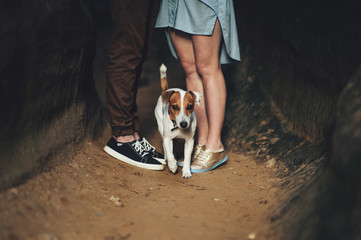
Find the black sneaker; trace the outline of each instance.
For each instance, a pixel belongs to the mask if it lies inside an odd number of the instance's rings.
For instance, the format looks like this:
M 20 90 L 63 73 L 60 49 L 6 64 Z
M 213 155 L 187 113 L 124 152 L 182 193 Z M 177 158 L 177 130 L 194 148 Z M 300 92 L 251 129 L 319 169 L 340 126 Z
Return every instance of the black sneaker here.
M 153 158 L 157 160 L 163 164 L 166 164 L 164 157 L 164 155 L 156 151 L 155 147 L 150 144 L 144 137 L 143 137 L 139 139 L 140 144 L 141 143 L 145 150 L 151 153 Z
M 104 151 L 110 155 L 124 162 L 132 165 L 138 167 L 153 170 L 163 170 L 164 166 L 158 161 L 154 159 L 150 153 L 146 151 L 140 142 L 135 140 L 135 141 L 128 143 L 123 143 L 117 142 L 112 136 L 107 144 L 104 148 Z

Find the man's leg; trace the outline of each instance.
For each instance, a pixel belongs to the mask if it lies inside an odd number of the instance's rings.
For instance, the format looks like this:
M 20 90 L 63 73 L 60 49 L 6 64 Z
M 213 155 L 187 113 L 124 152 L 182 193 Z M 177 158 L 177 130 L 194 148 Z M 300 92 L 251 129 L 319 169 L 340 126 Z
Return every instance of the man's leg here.
M 108 52 L 109 62 L 107 70 L 107 107 L 108 107 L 113 138 L 111 138 L 104 150 L 109 154 L 118 159 L 133 165 L 154 170 L 161 170 L 165 168 L 157 161 L 152 156 L 142 145 L 139 141 L 135 141 L 135 136 L 139 139 L 139 120 L 137 111 L 136 98 L 138 87 L 138 81 L 140 76 L 142 65 L 148 52 L 151 36 L 153 26 L 149 25 L 149 21 L 153 21 L 153 25 L 156 17 L 157 11 L 156 1 L 146 0 L 111 0 L 111 12 L 114 23 L 114 28 L 112 40 Z
M 135 125 L 134 120 L 137 121 L 137 126 L 139 129 L 139 122 L 137 114 L 136 97 L 138 81 L 140 74 L 143 57 L 143 50 L 146 37 L 146 26 L 148 11 L 148 6 L 150 1 L 138 0 L 111 0 L 111 12 L 114 24 L 112 40 L 108 51 L 109 63 L 107 69 L 107 106 L 109 111 L 110 121 L 113 136 L 117 137 L 122 136 L 133 135 Z

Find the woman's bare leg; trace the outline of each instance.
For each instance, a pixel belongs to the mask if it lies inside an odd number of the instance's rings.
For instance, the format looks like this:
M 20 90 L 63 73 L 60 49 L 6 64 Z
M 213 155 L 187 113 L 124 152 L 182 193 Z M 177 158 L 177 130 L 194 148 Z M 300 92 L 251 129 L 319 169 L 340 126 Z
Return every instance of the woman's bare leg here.
M 208 124 L 205 106 L 203 86 L 203 83 L 198 72 L 197 71 L 195 63 L 194 50 L 191 35 L 174 29 L 169 29 L 169 31 L 172 42 L 185 73 L 186 77 L 187 89 L 198 92 L 202 94 L 202 100 L 200 106 L 195 106 L 195 110 L 197 118 L 197 133 L 198 137 L 197 140 L 198 144 L 206 144 L 208 136 Z
M 193 44 L 197 70 L 203 82 L 204 97 L 206 106 L 206 110 L 208 122 L 208 137 L 206 143 L 206 148 L 213 151 L 220 149 L 222 145 L 221 140 L 221 135 L 224 119 L 226 100 L 226 87 L 224 78 L 219 60 L 219 53 L 222 34 L 219 22 L 217 19 L 215 26 L 214 31 L 212 36 L 191 35 Z

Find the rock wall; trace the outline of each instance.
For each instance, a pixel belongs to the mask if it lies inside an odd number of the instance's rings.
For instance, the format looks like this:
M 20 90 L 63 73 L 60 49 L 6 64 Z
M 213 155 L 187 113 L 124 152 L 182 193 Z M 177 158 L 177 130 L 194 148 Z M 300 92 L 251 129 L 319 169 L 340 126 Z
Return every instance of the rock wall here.
M 361 168 L 360 162 L 361 152 L 360 146 L 361 142 L 361 117 L 360 113 L 361 105 L 361 67 L 354 74 L 347 85 L 341 93 L 336 110 L 336 121 L 334 130 L 331 141 L 330 153 L 326 168 L 314 176 L 298 194 L 295 194 L 284 209 L 285 211 L 279 215 L 281 217 L 279 223 L 285 239 L 360 239 L 361 233 L 361 226 L 360 222 L 361 210 L 361 178 L 359 172 Z M 290 221 L 289 220 L 296 216 L 296 218 Z
M 0 120 L 0 190 L 19 183 L 36 172 L 42 170 L 44 165 L 51 160 L 64 161 L 74 155 L 78 145 L 89 134 L 95 137 L 103 127 L 103 115 L 99 99 L 94 87 L 92 72 L 92 64 L 95 48 L 95 33 L 91 16 L 89 2 L 80 0 L 63 0 L 13 1 L 5 0 L 0 2 L 0 107 L 1 111 Z
M 231 148 L 257 157 L 259 163 L 263 164 L 275 161 L 280 168 L 278 175 L 282 182 L 280 186 L 285 192 L 284 196 L 280 196 L 280 207 L 276 209 L 270 218 L 275 231 L 282 234 L 282 239 L 358 239 L 360 235 L 360 175 L 356 173 L 361 170 L 359 162 L 361 155 L 359 148 L 361 134 L 359 130 L 360 74 L 358 69 L 361 64 L 361 24 L 358 11 L 361 7 L 361 2 L 351 0 L 343 2 L 305 1 L 242 1 L 234 1 L 236 12 L 243 59 L 241 67 L 225 67 L 228 81 L 228 106 L 225 127 L 225 139 Z
M 254 57 L 254 63 L 258 68 L 259 76 L 268 97 L 290 123 L 296 132 L 313 140 L 323 140 L 328 135 L 333 123 L 336 101 L 342 90 L 360 62 L 361 57 L 359 43 L 360 38 L 358 8 L 360 4 L 356 1 L 346 1 L 341 4 L 335 0 L 325 4 L 322 0 L 310 1 L 279 1 L 255 1 L 251 2 L 235 1 L 239 13 L 238 16 L 242 29 L 240 33 L 251 48 L 251 53 Z

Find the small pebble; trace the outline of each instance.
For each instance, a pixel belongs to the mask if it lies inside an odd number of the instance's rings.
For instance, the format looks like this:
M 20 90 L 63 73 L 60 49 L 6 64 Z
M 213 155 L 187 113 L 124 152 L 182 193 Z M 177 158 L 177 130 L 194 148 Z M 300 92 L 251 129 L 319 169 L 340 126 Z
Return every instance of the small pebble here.
M 120 206 L 123 204 L 120 202 L 120 198 L 118 197 L 116 197 L 112 195 L 109 199 L 109 200 L 113 201 L 116 206 Z
M 42 234 L 38 234 L 37 237 L 38 240 L 58 240 L 59 238 L 53 234 L 51 233 L 40 233 Z
M 272 160 L 267 161 L 265 165 L 265 167 L 270 168 L 272 168 L 276 163 L 275 159 L 270 159 Z
M 251 233 L 248 235 L 248 239 L 256 239 L 256 234 L 255 233 Z
M 16 188 L 11 188 L 10 191 L 11 193 L 17 195 L 18 193 L 18 189 Z

